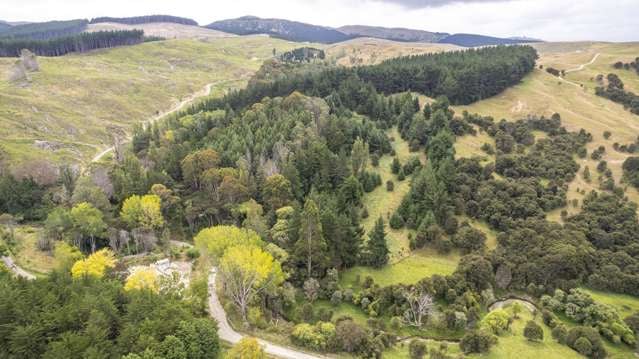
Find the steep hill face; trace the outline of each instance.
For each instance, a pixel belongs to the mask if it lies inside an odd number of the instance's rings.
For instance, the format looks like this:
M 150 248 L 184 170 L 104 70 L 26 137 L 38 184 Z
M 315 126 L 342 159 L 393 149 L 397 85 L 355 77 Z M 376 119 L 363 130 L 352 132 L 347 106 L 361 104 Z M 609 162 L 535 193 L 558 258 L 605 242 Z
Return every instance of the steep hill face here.
M 264 19 L 256 17 L 248 16 L 235 19 L 224 20 L 215 22 L 206 26 L 208 28 L 220 31 L 239 35 L 262 34 L 267 34 L 279 38 L 291 41 L 302 42 L 335 43 L 347 40 L 353 37 L 334 29 L 298 22 L 280 19 Z
M 474 34 L 454 34 L 444 38 L 439 41 L 441 43 L 445 43 L 452 44 L 464 47 L 489 46 L 492 45 L 506 45 L 523 43 L 534 42 L 539 42 L 526 40 L 501 38 Z
M 370 26 L 360 25 L 347 25 L 336 29 L 341 32 L 356 37 L 370 37 L 403 42 L 419 42 L 434 43 L 450 35 L 446 33 L 433 32 L 403 28 L 390 28 Z

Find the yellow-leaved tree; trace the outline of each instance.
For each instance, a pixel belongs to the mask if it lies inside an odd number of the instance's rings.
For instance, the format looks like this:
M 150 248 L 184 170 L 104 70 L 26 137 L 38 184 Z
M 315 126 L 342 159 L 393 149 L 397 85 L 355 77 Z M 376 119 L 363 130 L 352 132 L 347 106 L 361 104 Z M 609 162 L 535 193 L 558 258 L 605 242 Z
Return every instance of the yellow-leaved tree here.
M 226 353 L 225 359 L 265 359 L 266 355 L 263 349 L 259 343 L 255 338 L 250 337 L 246 337 L 241 339 L 237 344 L 233 346 L 231 350 Z
M 85 259 L 79 260 L 75 262 L 71 269 L 72 275 L 75 278 L 80 278 L 86 276 L 91 276 L 99 278 L 103 277 L 107 269 L 113 268 L 117 261 L 113 252 L 108 249 L 103 249 L 94 253 Z
M 154 229 L 158 229 L 164 225 L 164 221 L 161 210 L 161 200 L 159 196 L 153 194 L 141 196 L 134 195 L 126 199 L 123 204 L 120 214 L 122 220 L 128 224 L 131 229 L 135 228 Z
M 124 288 L 126 291 L 135 290 L 141 290 L 145 289 L 150 290 L 154 292 L 158 292 L 159 288 L 159 280 L 157 271 L 153 268 L 149 267 L 142 267 L 132 272 L 128 277 L 125 284 Z
M 235 226 L 220 225 L 204 229 L 199 232 L 194 239 L 195 246 L 203 252 L 218 258 L 222 257 L 228 248 L 237 245 L 251 245 L 261 247 L 263 246 L 263 242 L 260 237 L 255 231 L 247 229 L 242 229 Z
M 225 251 L 220 263 L 219 270 L 225 285 L 225 289 L 227 294 L 238 307 L 245 323 L 247 323 L 247 309 L 253 297 L 261 292 L 275 287 L 280 284 L 285 280 L 285 276 L 278 261 L 274 259 L 272 255 L 258 247 L 254 245 L 239 245 L 230 247 Z

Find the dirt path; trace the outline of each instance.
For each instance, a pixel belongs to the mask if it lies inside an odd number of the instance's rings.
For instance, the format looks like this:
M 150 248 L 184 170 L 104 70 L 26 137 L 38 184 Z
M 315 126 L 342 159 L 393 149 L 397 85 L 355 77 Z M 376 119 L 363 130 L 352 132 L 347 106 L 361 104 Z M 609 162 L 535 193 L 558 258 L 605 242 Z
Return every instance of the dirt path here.
M 602 53 L 596 53 L 592 59 L 588 63 L 582 64 L 575 68 L 565 70 L 565 74 L 581 71 L 585 69 L 585 67 L 590 65 L 594 63 L 598 58 L 601 54 Z M 578 87 L 582 87 L 582 84 L 565 79 L 564 76 L 558 76 L 560 80 Z
M 213 86 L 230 81 L 218 81 L 216 82 L 207 84 L 204 89 L 191 95 L 187 98 L 183 100 L 168 110 L 160 113 L 154 116 L 148 120 L 143 123 L 146 124 L 151 124 L 157 121 L 166 116 L 174 113 L 181 110 L 185 107 L 190 104 L 197 99 L 202 97 L 209 96 L 211 92 Z M 98 162 L 105 156 L 110 153 L 114 150 L 113 146 L 105 149 L 92 158 L 91 163 Z
M 5 266 L 11 270 L 16 276 L 25 278 L 29 280 L 32 280 L 36 278 L 35 275 L 32 274 L 20 267 L 16 265 L 12 258 L 7 256 L 2 256 L 1 259 Z
M 583 64 L 575 68 L 566 70 L 565 73 L 570 73 L 579 71 L 583 70 L 586 66 L 593 64 L 598 58 L 601 54 L 602 53 L 596 53 L 590 62 Z
M 209 276 L 209 310 L 210 314 L 218 323 L 218 336 L 223 340 L 234 344 L 238 342 L 243 338 L 242 334 L 235 331 L 230 325 L 225 312 L 218 298 L 216 290 L 216 279 L 217 271 L 214 267 Z M 288 359 L 326 359 L 327 357 L 303 352 L 277 345 L 261 339 L 257 339 L 260 344 L 264 349 L 266 353 L 279 358 Z

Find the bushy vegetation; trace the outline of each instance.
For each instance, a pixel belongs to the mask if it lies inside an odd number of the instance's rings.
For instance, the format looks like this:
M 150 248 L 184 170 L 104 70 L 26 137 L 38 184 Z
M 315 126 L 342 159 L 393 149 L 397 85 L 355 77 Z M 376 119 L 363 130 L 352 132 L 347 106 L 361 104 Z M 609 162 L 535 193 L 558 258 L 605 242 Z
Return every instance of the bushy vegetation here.
M 639 96 L 630 91 L 625 90 L 623 82 L 616 74 L 612 73 L 607 75 L 608 86 L 600 86 L 595 89 L 596 94 L 609 99 L 614 102 L 621 104 L 628 110 L 633 113 L 639 115 Z
M 0 344 L 5 355 L 16 357 L 44 358 L 99 357 L 124 357 L 129 358 L 178 356 L 184 358 L 215 358 L 220 352 L 216 324 L 203 316 L 203 309 L 192 305 L 176 292 L 158 294 L 143 290 L 124 291 L 122 283 L 111 275 L 103 279 L 87 276 L 72 278 L 67 269 L 56 272 L 41 280 L 29 281 L 14 279 L 8 271 L 0 270 L 0 290 L 3 301 L 0 318 L 1 326 Z
M 97 49 L 138 44 L 144 42 L 144 32 L 139 30 L 125 31 L 101 31 L 89 33 L 83 33 L 76 35 L 64 37 L 58 37 L 46 40 L 16 40 L 12 39 L 4 40 L 0 39 L 0 57 L 18 57 L 23 49 L 27 49 L 40 56 L 61 56 L 69 53 L 78 52 L 84 52 Z

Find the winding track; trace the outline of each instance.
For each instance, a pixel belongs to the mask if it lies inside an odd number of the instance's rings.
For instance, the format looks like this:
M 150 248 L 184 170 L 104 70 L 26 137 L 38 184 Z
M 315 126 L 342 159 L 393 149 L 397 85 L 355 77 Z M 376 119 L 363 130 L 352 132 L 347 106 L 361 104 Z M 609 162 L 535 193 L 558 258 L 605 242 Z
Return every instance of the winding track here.
M 590 65 L 594 63 L 598 58 L 601 54 L 602 53 L 596 53 L 593 57 L 588 63 L 582 64 L 577 67 L 571 69 L 565 70 L 565 74 L 581 71 L 585 69 L 585 67 Z M 582 87 L 582 84 L 565 79 L 564 76 L 558 76 L 560 80 L 578 87 Z
M 197 92 L 193 94 L 168 110 L 160 113 L 154 116 L 148 120 L 143 123 L 145 124 L 151 124 L 159 120 L 164 117 L 179 111 L 196 100 L 196 99 L 210 95 L 213 86 L 226 82 L 231 82 L 228 80 L 223 81 L 219 81 L 207 84 L 202 91 Z M 105 156 L 110 153 L 114 150 L 114 146 L 105 149 L 91 159 L 91 164 L 99 161 Z
M 28 280 L 32 280 L 36 278 L 32 273 L 30 273 L 17 265 L 15 263 L 11 257 L 7 256 L 2 256 L 1 259 L 5 266 L 14 273 L 17 277 L 22 277 Z
M 223 340 L 234 344 L 240 341 L 243 337 L 243 335 L 235 331 L 229 324 L 225 311 L 220 302 L 216 290 L 216 279 L 217 271 L 214 267 L 210 272 L 208 281 L 209 287 L 209 310 L 210 314 L 218 323 L 218 336 Z M 261 339 L 256 339 L 268 354 L 285 359 L 327 359 L 327 357 L 303 352 L 277 345 Z

